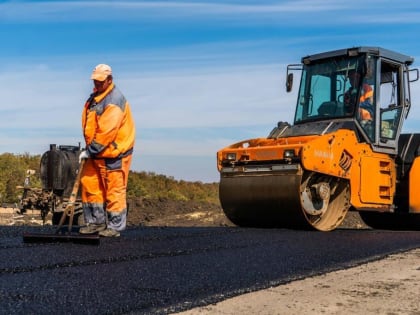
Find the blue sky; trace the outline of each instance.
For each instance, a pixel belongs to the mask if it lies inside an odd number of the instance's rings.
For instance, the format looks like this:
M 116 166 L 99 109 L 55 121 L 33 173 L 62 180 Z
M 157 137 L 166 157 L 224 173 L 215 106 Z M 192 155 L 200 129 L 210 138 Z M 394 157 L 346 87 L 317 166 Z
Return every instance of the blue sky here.
M 107 63 L 112 66 L 116 84 L 130 102 L 137 126 L 137 139 L 132 169 L 136 171 L 149 171 L 185 180 L 211 182 L 219 180 L 216 164 L 216 153 L 218 149 L 244 139 L 267 136 L 278 120 L 292 122 L 297 89 L 291 93 L 285 92 L 285 72 L 288 63 L 299 63 L 302 56 L 327 50 L 358 46 L 380 46 L 415 57 L 414 67 L 420 67 L 420 4 L 411 0 L 393 1 L 389 0 L 351 1 L 310 0 L 272 1 L 257 0 L 168 1 L 0 1 L 0 98 L 1 135 L 0 152 L 40 154 L 49 149 L 49 143 L 73 145 L 83 142 L 80 121 L 82 107 L 92 88 L 90 73 L 97 63 Z M 412 87 L 413 108 L 404 128 L 406 132 L 420 132 L 420 83 L 416 82 Z

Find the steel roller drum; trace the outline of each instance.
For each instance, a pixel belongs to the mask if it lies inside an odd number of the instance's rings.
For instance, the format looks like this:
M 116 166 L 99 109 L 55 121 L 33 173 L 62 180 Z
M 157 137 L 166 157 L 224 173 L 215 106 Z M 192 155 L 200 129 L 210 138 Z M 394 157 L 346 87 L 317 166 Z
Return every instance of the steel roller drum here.
M 247 169 L 244 171 L 222 171 L 221 176 L 219 190 L 219 196 L 223 210 L 228 218 L 237 225 L 242 226 L 298 228 L 310 228 L 301 209 L 300 189 L 302 177 L 302 172 L 300 168 L 292 165 L 289 169 L 284 169 L 276 171 L 272 169 L 265 171 L 261 169 Z

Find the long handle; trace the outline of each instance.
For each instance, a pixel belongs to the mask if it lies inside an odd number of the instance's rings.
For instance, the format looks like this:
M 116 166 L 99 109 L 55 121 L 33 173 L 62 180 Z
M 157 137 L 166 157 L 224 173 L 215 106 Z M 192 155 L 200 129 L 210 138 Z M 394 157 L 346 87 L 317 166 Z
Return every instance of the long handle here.
M 78 173 L 77 174 L 73 187 L 72 191 L 69 198 L 68 203 L 65 209 L 64 209 L 57 228 L 55 233 L 58 233 L 64 222 L 67 216 L 69 217 L 68 231 L 70 232 L 72 227 L 74 215 L 74 209 L 80 184 L 81 174 L 85 163 L 85 159 L 82 159 L 79 165 Z
M 69 203 L 75 203 L 77 196 L 80 184 L 81 175 L 86 159 L 82 159 L 79 165 L 78 173 L 77 174 L 73 187 L 71 194 L 69 198 Z

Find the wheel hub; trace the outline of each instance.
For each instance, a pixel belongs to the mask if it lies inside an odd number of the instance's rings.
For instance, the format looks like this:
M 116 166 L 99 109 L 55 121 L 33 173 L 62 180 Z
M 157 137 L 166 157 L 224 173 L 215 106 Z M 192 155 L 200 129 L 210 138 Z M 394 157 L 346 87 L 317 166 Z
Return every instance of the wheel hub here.
M 330 192 L 331 192 L 329 184 L 326 182 L 322 182 L 311 185 L 310 187 L 306 187 L 302 193 L 302 200 L 303 208 L 306 213 L 314 216 L 321 215 L 327 210 L 329 202 L 330 196 Z

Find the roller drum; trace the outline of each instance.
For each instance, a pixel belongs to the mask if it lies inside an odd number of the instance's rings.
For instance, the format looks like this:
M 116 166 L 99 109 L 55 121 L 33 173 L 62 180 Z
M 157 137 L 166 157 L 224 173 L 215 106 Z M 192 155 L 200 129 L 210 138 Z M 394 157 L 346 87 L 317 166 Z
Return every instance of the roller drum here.
M 219 196 L 223 210 L 228 218 L 237 225 L 242 226 L 273 227 L 296 228 L 309 228 L 305 218 L 301 211 L 300 192 L 300 185 L 302 177 L 302 172 L 298 169 L 292 172 L 283 171 L 277 172 L 270 171 L 265 173 L 260 171 L 252 172 L 222 172 L 219 189 Z

